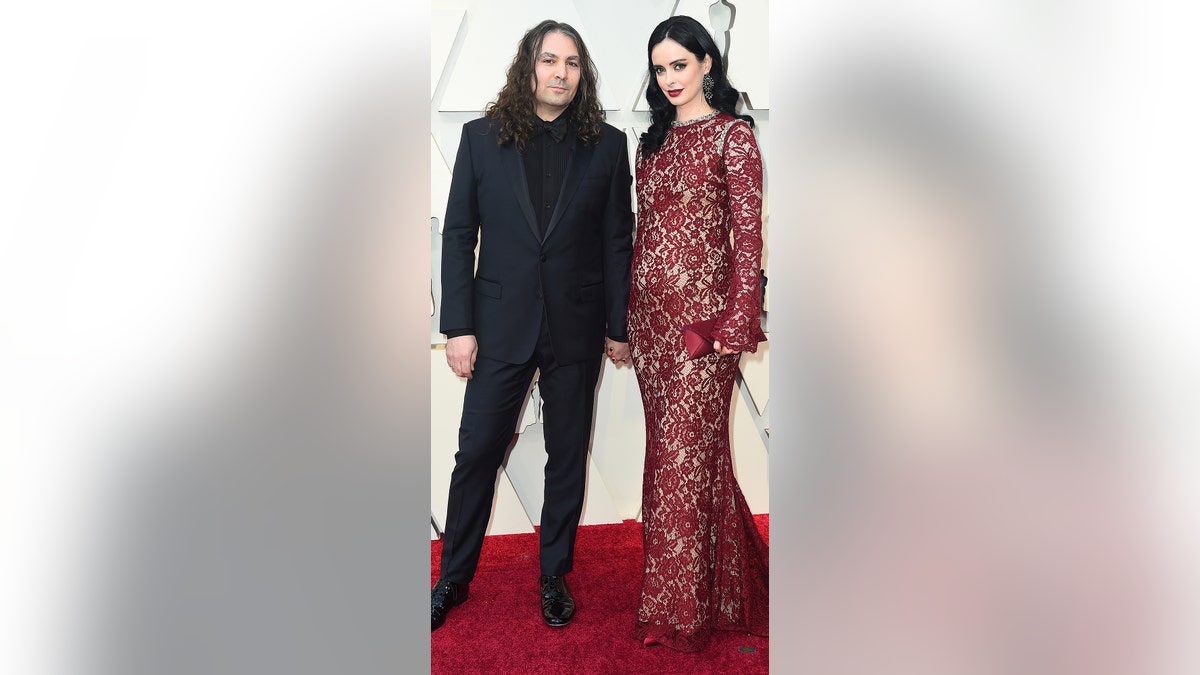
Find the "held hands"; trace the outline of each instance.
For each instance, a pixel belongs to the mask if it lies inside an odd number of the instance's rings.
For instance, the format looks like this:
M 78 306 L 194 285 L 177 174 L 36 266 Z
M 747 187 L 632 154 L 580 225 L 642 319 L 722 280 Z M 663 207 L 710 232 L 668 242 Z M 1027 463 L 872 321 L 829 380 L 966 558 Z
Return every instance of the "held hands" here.
M 631 356 L 629 346 L 627 342 L 617 342 L 606 337 L 605 353 L 615 365 L 623 363 L 631 363 Z
M 460 377 L 471 380 L 477 355 L 477 343 L 474 335 L 466 335 L 447 339 L 446 347 L 447 362 L 453 372 Z M 617 342 L 607 338 L 605 353 L 615 364 L 631 363 L 630 349 L 627 342 Z
M 474 368 L 477 354 L 477 343 L 474 335 L 466 335 L 447 339 L 446 354 L 448 364 L 455 374 L 468 380 L 472 379 L 472 372 Z

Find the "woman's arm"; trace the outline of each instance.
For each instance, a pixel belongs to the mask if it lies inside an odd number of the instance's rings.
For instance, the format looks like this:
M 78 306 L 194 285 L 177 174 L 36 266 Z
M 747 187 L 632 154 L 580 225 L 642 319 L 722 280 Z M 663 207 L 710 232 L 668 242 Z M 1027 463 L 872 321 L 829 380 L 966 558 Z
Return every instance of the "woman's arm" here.
M 762 161 L 752 130 L 745 121 L 737 121 L 732 125 L 725 137 L 724 157 L 733 243 L 732 275 L 726 309 L 717 320 L 713 333 L 714 341 L 733 352 L 756 351 L 757 343 L 755 337 L 761 309 L 760 272 L 762 245 Z

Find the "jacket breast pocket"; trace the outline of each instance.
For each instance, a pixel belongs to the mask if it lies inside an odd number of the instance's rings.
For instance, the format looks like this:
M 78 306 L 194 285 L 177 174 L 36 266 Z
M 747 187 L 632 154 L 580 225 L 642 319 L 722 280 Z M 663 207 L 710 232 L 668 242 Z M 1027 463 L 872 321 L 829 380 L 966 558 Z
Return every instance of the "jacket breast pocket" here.
M 571 204 L 586 211 L 594 211 L 602 208 L 606 203 L 609 192 L 608 188 L 609 182 L 606 176 L 588 176 L 582 180 L 573 194 Z
M 502 296 L 502 286 L 498 283 L 482 278 L 477 277 L 474 282 L 474 288 L 476 293 L 499 300 Z
M 579 185 L 578 191 L 586 195 L 594 195 L 598 196 L 606 194 L 609 182 L 608 176 L 602 175 L 591 175 L 584 178 Z

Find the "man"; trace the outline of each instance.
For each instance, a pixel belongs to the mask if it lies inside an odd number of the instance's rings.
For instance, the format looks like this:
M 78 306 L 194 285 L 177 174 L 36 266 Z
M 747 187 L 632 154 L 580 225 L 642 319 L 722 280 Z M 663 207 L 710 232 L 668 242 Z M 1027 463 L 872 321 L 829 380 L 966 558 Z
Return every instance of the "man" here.
M 431 591 L 432 630 L 441 626 L 450 610 L 467 599 L 491 509 L 497 473 L 515 431 L 522 404 L 535 371 L 544 403 L 545 491 L 540 526 L 540 592 L 544 622 L 557 628 L 569 624 L 576 608 L 563 576 L 572 570 L 574 542 L 583 502 L 594 397 L 603 351 L 615 362 L 629 361 L 625 322 L 632 243 L 631 180 L 625 134 L 604 122 L 597 94 L 597 74 L 579 34 L 570 25 L 545 20 L 524 34 L 502 89 L 484 117 L 465 124 L 454 167 L 443 232 L 441 331 L 448 336 L 446 351 L 449 367 L 467 382 L 454 471 L 451 478 L 439 579 Z

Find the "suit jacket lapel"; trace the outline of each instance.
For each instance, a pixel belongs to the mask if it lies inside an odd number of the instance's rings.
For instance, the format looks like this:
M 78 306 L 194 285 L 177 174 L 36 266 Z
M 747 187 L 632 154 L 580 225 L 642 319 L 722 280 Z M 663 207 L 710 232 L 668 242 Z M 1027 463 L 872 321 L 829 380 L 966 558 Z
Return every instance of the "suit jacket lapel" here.
M 509 143 L 501 148 L 504 159 L 504 167 L 507 173 L 513 190 L 521 209 L 534 237 L 540 240 L 540 232 L 529 195 L 529 189 L 523 160 L 521 155 L 513 143 Z
M 580 143 L 577 136 L 572 134 L 571 140 L 572 146 L 568 159 L 566 172 L 561 190 L 556 205 L 546 229 L 547 239 L 558 223 L 567 205 L 570 201 L 587 169 L 593 156 L 593 146 Z

